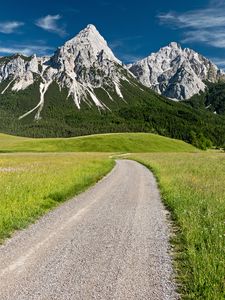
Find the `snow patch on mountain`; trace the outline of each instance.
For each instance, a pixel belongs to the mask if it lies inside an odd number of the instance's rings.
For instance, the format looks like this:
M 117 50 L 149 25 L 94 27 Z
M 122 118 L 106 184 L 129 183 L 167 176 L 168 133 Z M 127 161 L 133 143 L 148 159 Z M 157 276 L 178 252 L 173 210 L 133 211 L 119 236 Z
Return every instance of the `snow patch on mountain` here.
M 123 99 L 123 96 L 118 83 L 116 82 L 114 82 L 115 90 L 116 88 L 116 93 L 117 93 L 119 97 Z

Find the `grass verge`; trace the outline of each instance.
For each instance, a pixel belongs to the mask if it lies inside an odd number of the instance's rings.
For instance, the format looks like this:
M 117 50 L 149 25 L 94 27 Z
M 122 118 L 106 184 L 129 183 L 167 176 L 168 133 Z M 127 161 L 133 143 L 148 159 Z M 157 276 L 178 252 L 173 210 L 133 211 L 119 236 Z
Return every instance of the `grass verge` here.
M 65 154 L 61 153 L 53 154 L 0 154 L 0 161 L 0 243 L 15 230 L 23 228 L 28 224 L 34 221 L 40 216 L 63 201 L 79 193 L 91 185 L 95 183 L 107 173 L 111 170 L 114 165 L 114 161 L 109 159 L 107 154 L 84 153 L 77 154 L 69 153 Z
M 163 153 L 141 154 L 133 155 L 132 158 L 142 163 L 151 169 L 157 177 L 164 202 L 171 212 L 174 221 L 178 228 L 175 236 L 172 241 L 175 247 L 175 262 L 178 273 L 178 280 L 181 285 L 181 294 L 184 299 L 200 299 L 219 300 L 225 299 L 225 184 L 225 154 L 209 152 L 207 153 Z

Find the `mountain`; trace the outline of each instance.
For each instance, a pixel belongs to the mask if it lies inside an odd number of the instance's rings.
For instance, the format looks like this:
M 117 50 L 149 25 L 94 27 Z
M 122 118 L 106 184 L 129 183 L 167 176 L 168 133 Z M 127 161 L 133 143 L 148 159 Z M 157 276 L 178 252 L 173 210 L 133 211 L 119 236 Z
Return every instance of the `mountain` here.
M 212 143 L 216 145 L 223 145 L 225 138 L 225 118 L 202 109 L 195 108 L 185 103 L 172 101 L 157 93 L 142 84 L 122 62 L 116 58 L 104 39 L 93 25 L 89 25 L 72 39 L 67 42 L 50 57 L 27 57 L 20 54 L 0 58 L 0 132 L 23 136 L 40 137 L 70 137 L 98 133 L 121 132 L 150 132 L 184 140 L 202 148 Z M 208 79 L 213 79 L 219 76 L 220 72 L 217 68 L 214 74 L 212 71 Z M 184 77 L 188 84 L 196 85 L 195 81 L 189 84 L 188 77 Z M 179 49 L 178 45 L 173 44 L 170 47 Z M 177 73 L 177 81 L 181 80 Z M 158 60 L 159 68 L 163 68 L 160 64 Z
M 123 100 L 121 89 L 121 82 L 125 81 L 131 84 L 133 77 L 131 73 L 123 66 L 121 61 L 116 58 L 104 39 L 99 33 L 94 25 L 89 25 L 75 37 L 67 42 L 58 49 L 52 57 L 39 58 L 35 56 L 27 57 L 18 54 L 12 57 L 0 58 L 0 83 L 5 83 L 1 89 L 1 95 L 10 90 L 18 92 L 27 88 L 37 82 L 39 82 L 39 89 L 40 95 L 39 102 L 30 110 L 20 116 L 20 120 L 35 111 L 36 111 L 35 119 L 40 119 L 42 110 L 44 106 L 46 92 L 54 81 L 61 89 L 65 87 L 68 91 L 67 97 L 71 96 L 78 109 L 80 109 L 82 100 L 89 105 L 94 105 L 103 110 L 108 108 L 104 102 L 96 95 L 95 90 L 100 88 L 106 92 L 109 98 L 113 101 L 113 97 L 110 93 L 114 93 Z
M 167 46 L 160 49 L 157 53 L 153 53 L 149 56 L 129 66 L 130 71 L 135 75 L 142 84 L 169 98 L 174 99 L 181 100 L 190 98 L 201 91 L 204 91 L 206 87 L 205 81 L 213 82 L 217 82 L 219 79 L 224 78 L 225 74 L 214 64 L 209 60 L 196 52 L 188 48 L 182 49 L 180 45 L 174 42 L 172 42 Z

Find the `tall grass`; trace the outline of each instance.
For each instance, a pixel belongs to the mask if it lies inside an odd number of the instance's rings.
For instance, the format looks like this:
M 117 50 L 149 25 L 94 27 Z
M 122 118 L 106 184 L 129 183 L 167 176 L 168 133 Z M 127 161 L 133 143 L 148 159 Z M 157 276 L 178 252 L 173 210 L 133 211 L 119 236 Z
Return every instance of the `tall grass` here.
M 16 154 L 0 155 L 0 242 L 11 234 L 14 230 L 25 227 L 29 223 L 33 221 L 39 216 L 68 198 L 82 191 L 87 187 L 95 183 L 113 167 L 114 163 L 112 160 L 108 159 L 106 155 L 102 154 L 74 154 L 70 153 L 64 154 L 52 154 Z
M 176 234 L 172 241 L 175 247 L 175 251 L 176 265 L 178 269 L 178 278 L 181 284 L 181 293 L 184 299 L 200 299 L 219 300 L 225 299 L 225 153 L 207 153 L 185 154 L 180 153 L 142 154 L 134 155 L 133 158 L 141 162 L 153 170 L 158 179 L 163 199 L 165 203 L 169 208 L 177 226 Z

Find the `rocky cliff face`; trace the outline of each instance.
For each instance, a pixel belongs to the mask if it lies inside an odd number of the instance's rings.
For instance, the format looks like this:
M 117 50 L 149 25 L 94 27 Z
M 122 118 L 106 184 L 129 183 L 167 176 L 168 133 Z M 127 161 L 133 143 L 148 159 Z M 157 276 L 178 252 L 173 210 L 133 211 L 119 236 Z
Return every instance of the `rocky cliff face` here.
M 125 80 L 129 82 L 129 78 L 132 78 L 132 75 L 125 66 L 123 66 L 121 61 L 116 58 L 104 39 L 99 33 L 94 25 L 88 25 L 85 29 L 80 32 L 77 36 L 67 42 L 55 52 L 52 57 L 39 58 L 35 56 L 29 57 L 25 57 L 19 54 L 9 58 L 7 57 L 0 58 L 0 82 L 7 81 L 7 85 L 1 92 L 3 95 L 9 89 L 16 91 L 22 90 L 33 84 L 36 80 L 40 80 L 40 102 L 31 110 L 20 117 L 22 118 L 37 110 L 36 119 L 40 118 L 40 114 L 44 104 L 45 98 L 45 94 L 53 81 L 57 83 L 59 87 L 68 89 L 68 97 L 72 96 L 77 107 L 80 108 L 81 101 L 87 101 L 91 105 L 95 105 L 101 109 L 107 109 L 106 105 L 95 95 L 94 88 L 103 88 L 111 100 L 114 100 L 109 91 L 115 92 L 122 100 L 123 96 L 121 90 L 121 80 Z
M 122 99 L 122 95 L 120 91 L 120 80 L 124 78 L 121 72 L 122 64 L 114 55 L 104 39 L 93 25 L 88 25 L 88 27 L 82 31 L 74 38 L 65 43 L 65 45 L 58 49 L 53 57 L 49 60 L 50 70 L 46 70 L 47 78 L 49 72 L 52 72 L 51 68 L 55 68 L 57 70 L 54 77 L 60 86 L 69 88 L 69 94 L 73 97 L 78 109 L 80 106 L 81 99 L 89 95 L 95 104 L 100 107 L 105 106 L 94 94 L 94 88 L 104 88 L 108 86 L 115 89 L 115 90 Z M 50 78 L 52 77 L 50 73 Z
M 142 84 L 153 89 L 157 92 L 169 98 L 180 100 L 187 99 L 198 93 L 206 88 L 204 81 L 216 82 L 220 78 L 224 76 L 223 72 L 217 68 L 217 66 L 203 56 L 188 48 L 182 49 L 180 45 L 174 42 L 172 42 L 167 46 L 160 49 L 157 53 L 153 53 L 149 56 L 129 66 L 130 71 L 133 73 Z

